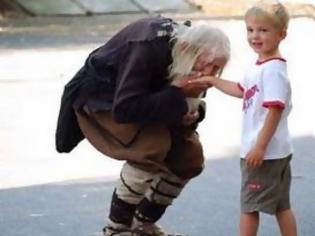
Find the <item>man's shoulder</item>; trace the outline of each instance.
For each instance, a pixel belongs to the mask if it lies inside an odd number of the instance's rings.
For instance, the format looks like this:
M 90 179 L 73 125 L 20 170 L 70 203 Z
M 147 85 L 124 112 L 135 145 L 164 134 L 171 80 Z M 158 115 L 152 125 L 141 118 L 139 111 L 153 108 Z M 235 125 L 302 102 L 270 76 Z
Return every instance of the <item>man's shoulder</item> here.
M 123 31 L 127 32 L 130 37 L 131 42 L 132 41 L 144 41 L 153 40 L 157 38 L 164 37 L 166 36 L 169 37 L 171 36 L 173 30 L 173 26 L 174 22 L 169 18 L 167 18 L 159 16 L 154 16 L 156 17 L 148 17 L 140 19 L 128 25 Z

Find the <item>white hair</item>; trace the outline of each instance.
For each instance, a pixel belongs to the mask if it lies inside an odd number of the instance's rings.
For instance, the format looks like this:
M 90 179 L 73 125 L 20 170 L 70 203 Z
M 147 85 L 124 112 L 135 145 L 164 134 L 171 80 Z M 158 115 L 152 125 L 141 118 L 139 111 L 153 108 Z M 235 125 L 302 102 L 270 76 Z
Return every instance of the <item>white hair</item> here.
M 172 40 L 176 40 L 172 52 L 173 62 L 170 66 L 170 78 L 176 75 L 184 75 L 190 73 L 197 58 L 201 53 L 205 52 L 209 53 L 210 58 L 209 62 L 215 59 L 220 57 L 225 58 L 228 60 L 230 56 L 230 43 L 228 38 L 223 31 L 217 28 L 211 26 L 205 22 L 199 21 L 200 22 L 193 23 L 193 25 L 189 27 L 182 25 L 178 27 Z
M 169 72 L 169 78 L 172 79 L 183 78 L 180 76 L 187 75 L 192 72 L 193 67 L 199 55 L 205 52 L 208 53 L 209 57 L 208 59 L 210 64 L 215 58 L 224 58 L 229 61 L 230 55 L 230 43 L 228 37 L 219 29 L 211 26 L 203 22 L 198 22 L 189 27 L 183 25 L 179 25 L 176 29 L 175 33 L 172 39 L 175 43 L 172 50 L 173 63 L 170 65 Z M 185 98 L 188 106 L 188 112 L 197 111 L 200 103 L 200 98 Z

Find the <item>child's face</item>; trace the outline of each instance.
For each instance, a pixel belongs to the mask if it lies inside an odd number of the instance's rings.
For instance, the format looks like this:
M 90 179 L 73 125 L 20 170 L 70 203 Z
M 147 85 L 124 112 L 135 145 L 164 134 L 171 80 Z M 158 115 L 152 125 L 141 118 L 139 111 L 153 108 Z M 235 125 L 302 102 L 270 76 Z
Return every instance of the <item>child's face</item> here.
M 250 46 L 259 56 L 259 59 L 266 59 L 272 57 L 278 56 L 279 53 L 278 49 L 280 41 L 285 38 L 286 34 L 286 30 L 279 30 L 270 19 L 266 18 L 267 17 L 250 15 L 246 17 L 245 21 L 247 29 L 247 39 Z

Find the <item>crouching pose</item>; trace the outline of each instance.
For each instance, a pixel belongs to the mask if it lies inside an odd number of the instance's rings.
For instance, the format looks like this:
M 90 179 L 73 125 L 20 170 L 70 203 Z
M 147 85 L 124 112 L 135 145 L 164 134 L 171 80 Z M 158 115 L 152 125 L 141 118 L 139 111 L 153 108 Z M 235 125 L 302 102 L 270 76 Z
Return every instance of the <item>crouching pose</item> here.
M 126 26 L 105 44 L 90 53 L 83 66 L 65 87 L 62 98 L 56 135 L 56 147 L 59 152 L 69 152 L 85 137 L 98 151 L 111 158 L 125 161 L 120 174 L 120 178 L 113 192 L 109 216 L 103 231 L 105 236 L 150 236 L 177 235 L 164 232 L 156 223 L 164 214 L 167 208 L 180 193 L 190 179 L 200 174 L 203 168 L 204 160 L 202 147 L 195 131 L 198 123 L 204 118 L 205 106 L 199 104 L 197 108 L 189 111 L 186 98 L 197 97 L 209 87 L 208 83 L 189 84 L 187 81 L 207 75 L 215 75 L 223 69 L 229 57 L 229 40 L 221 31 L 206 24 L 196 23 L 191 26 L 176 23 L 163 17 L 152 17 L 139 20 Z

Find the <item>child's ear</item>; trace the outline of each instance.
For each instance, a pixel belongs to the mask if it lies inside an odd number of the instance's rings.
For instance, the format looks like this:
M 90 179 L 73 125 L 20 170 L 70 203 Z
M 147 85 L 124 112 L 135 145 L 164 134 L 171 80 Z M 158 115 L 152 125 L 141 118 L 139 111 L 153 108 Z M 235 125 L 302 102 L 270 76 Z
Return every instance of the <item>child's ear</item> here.
M 285 39 L 287 35 L 287 30 L 282 30 L 281 33 L 281 40 Z

